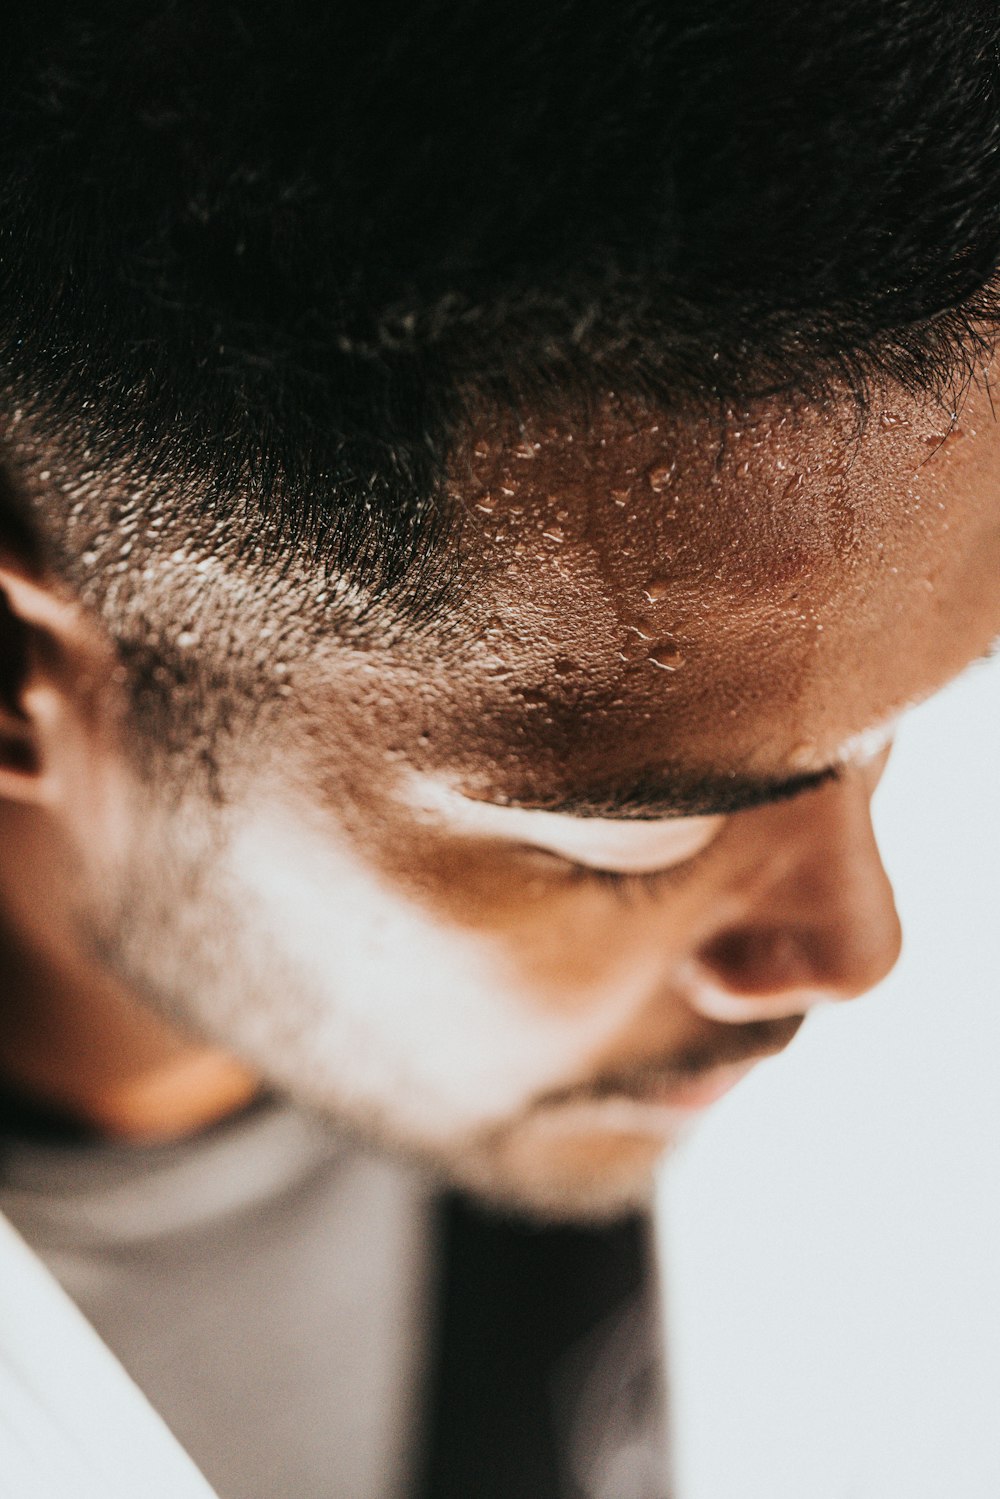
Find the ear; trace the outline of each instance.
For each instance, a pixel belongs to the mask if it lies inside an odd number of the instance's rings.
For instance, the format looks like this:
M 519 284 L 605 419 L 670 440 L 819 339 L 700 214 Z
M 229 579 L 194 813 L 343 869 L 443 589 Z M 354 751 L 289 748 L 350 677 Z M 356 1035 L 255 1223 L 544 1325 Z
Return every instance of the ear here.
M 0 800 L 49 806 L 58 796 L 69 761 L 76 759 L 82 716 L 93 696 L 98 670 L 96 643 L 79 607 L 61 593 L 57 586 L 30 574 L 21 564 L 0 551 Z

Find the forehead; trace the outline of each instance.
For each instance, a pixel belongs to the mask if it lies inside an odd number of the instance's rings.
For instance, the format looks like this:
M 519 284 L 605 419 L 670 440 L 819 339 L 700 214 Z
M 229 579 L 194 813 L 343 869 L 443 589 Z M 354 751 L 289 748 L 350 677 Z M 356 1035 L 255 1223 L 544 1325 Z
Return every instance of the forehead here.
M 380 683 L 397 739 L 408 739 L 415 759 L 448 766 L 471 795 L 531 800 L 671 764 L 763 774 L 820 766 L 960 669 L 1000 628 L 996 607 L 999 449 L 985 399 L 972 397 L 958 428 L 946 413 L 903 400 L 874 417 L 860 433 L 854 408 L 776 407 L 729 413 L 724 420 L 627 411 L 609 402 L 584 420 L 485 421 L 455 452 L 448 477 L 451 502 L 465 516 L 466 594 L 448 629 L 433 641 L 402 643 Z

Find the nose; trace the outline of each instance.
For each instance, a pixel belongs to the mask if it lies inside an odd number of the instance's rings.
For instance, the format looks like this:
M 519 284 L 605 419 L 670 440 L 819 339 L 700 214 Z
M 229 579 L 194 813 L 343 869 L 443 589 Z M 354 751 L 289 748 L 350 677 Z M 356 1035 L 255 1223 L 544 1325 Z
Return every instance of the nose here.
M 686 985 L 693 1008 L 710 1018 L 735 1024 L 801 1015 L 818 1003 L 852 998 L 872 988 L 893 968 L 901 949 L 901 930 L 891 887 L 879 853 L 870 817 L 871 786 L 863 770 L 849 769 L 841 779 L 787 803 L 744 814 L 743 845 L 735 862 L 733 900 L 721 902 L 722 920 L 697 943 Z

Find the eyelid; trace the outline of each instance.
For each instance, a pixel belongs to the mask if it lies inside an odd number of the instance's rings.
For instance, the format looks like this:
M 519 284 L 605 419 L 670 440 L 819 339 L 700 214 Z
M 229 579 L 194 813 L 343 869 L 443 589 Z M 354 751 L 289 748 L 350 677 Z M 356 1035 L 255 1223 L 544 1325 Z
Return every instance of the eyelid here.
M 634 838 L 634 828 L 642 826 L 647 835 L 646 849 L 640 853 L 635 848 L 629 849 L 625 824 L 616 824 L 610 845 L 598 847 L 600 832 L 595 828 L 595 844 L 589 849 L 576 838 L 524 844 L 525 848 L 558 859 L 571 868 L 609 879 L 651 879 L 687 865 L 714 841 L 727 819 L 721 816 L 674 819 L 668 823 L 631 824 L 630 831 Z M 606 823 L 600 831 L 606 833 Z
M 643 873 L 629 873 L 605 870 L 568 862 L 567 867 L 574 883 L 582 883 L 608 890 L 620 899 L 630 900 L 640 896 L 650 896 L 664 886 L 683 877 L 694 863 L 700 858 L 700 854 L 694 854 L 691 858 L 673 866 Z

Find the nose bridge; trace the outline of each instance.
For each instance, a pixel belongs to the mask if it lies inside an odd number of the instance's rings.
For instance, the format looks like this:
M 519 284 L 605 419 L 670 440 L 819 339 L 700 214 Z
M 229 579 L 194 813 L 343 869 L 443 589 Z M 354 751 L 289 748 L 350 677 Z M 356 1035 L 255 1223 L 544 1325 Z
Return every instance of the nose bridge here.
M 732 902 L 716 929 L 702 942 L 697 955 L 700 981 L 693 1003 L 715 1018 L 742 1021 L 799 1013 L 820 1001 L 854 997 L 877 984 L 895 964 L 902 940 L 892 890 L 879 853 L 870 817 L 870 788 L 864 773 L 850 768 L 839 780 L 794 801 L 751 814 L 754 822 Z
M 763 837 L 773 839 L 774 860 L 771 878 L 767 879 L 766 862 L 762 904 L 787 913 L 790 919 L 799 910 L 803 920 L 824 925 L 855 912 L 880 892 L 892 895 L 872 825 L 870 805 L 871 791 L 860 771 L 851 769 L 818 790 L 773 809 L 774 827 L 761 830 Z

